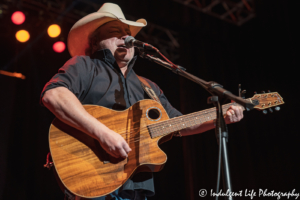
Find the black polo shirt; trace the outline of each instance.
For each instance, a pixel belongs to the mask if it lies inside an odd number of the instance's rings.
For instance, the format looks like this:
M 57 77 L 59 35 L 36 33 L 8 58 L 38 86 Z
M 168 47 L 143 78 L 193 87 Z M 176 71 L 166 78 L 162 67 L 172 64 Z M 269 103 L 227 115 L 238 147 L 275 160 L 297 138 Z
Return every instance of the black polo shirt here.
M 47 90 L 58 87 L 66 87 L 79 99 L 82 104 L 92 104 L 102 106 L 116 110 L 124 110 L 131 106 L 138 101 L 149 97 L 147 95 L 144 91 L 138 78 L 132 68 L 137 57 L 133 58 L 128 67 L 126 78 L 123 75 L 110 50 L 106 49 L 95 52 L 92 59 L 88 56 L 76 56 L 67 61 L 63 67 L 59 69 L 58 73 L 46 84 L 41 95 L 41 99 Z M 141 189 L 145 190 L 145 194 L 148 196 L 154 195 L 153 174 L 144 172 L 136 175 L 125 183 L 122 188 L 124 190 L 128 190 Z M 146 79 L 160 100 L 163 106 L 167 112 L 170 118 L 176 117 L 182 115 L 179 111 L 172 107 L 163 93 L 163 91 L 154 83 L 147 79 Z

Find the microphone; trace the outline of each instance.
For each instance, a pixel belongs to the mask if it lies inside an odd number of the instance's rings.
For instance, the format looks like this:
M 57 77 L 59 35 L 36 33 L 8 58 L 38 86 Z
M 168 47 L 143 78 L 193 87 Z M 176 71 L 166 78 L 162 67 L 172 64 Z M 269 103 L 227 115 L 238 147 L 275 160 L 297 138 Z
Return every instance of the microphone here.
M 135 38 L 131 36 L 127 36 L 125 39 L 125 46 L 128 48 L 135 47 L 147 49 L 153 50 L 157 51 L 157 49 L 151 45 L 147 43 L 145 43 L 141 41 L 136 40 Z

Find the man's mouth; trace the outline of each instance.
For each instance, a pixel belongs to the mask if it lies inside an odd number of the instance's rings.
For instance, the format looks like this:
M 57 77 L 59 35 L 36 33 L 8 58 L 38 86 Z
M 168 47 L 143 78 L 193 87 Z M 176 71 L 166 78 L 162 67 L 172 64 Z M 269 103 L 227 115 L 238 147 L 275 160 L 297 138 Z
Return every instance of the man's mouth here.
M 124 45 L 126 44 L 122 44 L 117 46 L 119 48 L 124 48 L 129 49 Z

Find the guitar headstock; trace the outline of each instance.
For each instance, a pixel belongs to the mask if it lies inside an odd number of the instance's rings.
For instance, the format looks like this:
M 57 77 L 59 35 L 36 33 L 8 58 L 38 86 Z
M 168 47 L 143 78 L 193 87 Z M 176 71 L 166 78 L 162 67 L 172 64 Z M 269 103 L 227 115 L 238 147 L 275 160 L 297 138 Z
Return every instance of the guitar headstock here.
M 276 92 L 269 92 L 271 93 L 255 94 L 251 99 L 250 97 L 250 101 L 254 103 L 254 104 L 258 104 L 253 108 L 255 108 L 259 110 L 264 110 L 269 108 L 278 106 L 279 105 L 284 104 L 283 98 Z

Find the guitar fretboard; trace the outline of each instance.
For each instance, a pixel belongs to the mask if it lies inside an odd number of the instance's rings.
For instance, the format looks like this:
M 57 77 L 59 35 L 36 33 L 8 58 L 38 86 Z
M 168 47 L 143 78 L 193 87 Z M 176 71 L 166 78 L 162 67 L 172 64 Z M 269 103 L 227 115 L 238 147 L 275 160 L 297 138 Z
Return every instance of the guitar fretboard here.
M 215 119 L 216 119 L 216 108 L 211 108 L 205 110 L 174 118 L 164 121 L 153 124 L 148 126 L 149 131 L 152 138 L 153 138 L 169 134 L 195 125 L 201 124 L 208 121 Z M 232 105 L 238 105 L 235 103 L 230 103 L 222 106 L 223 113 L 225 113 L 228 108 Z

